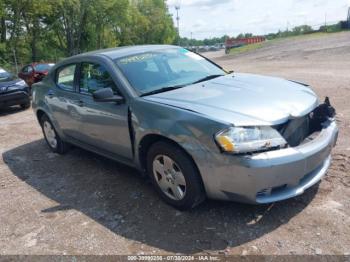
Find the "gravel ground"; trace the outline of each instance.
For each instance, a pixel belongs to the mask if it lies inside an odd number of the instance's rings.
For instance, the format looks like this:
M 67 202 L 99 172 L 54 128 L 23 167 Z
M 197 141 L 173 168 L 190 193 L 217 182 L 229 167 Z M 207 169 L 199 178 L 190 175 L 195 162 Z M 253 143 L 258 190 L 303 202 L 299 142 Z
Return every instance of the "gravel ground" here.
M 150 184 L 134 170 L 80 149 L 74 149 L 64 156 L 50 153 L 44 141 L 39 127 L 31 110 L 8 109 L 0 111 L 0 254 L 170 254 L 175 253 L 200 254 L 350 254 L 350 180 L 349 176 L 350 154 L 350 33 L 339 33 L 325 36 L 302 37 L 270 42 L 258 50 L 234 56 L 228 56 L 206 53 L 226 68 L 238 71 L 273 75 L 306 82 L 312 85 L 320 97 L 329 96 L 337 109 L 340 132 L 338 144 L 333 153 L 333 162 L 327 176 L 318 184 L 299 197 L 270 205 L 254 206 L 227 202 L 209 201 L 189 212 L 179 212 L 160 201 Z

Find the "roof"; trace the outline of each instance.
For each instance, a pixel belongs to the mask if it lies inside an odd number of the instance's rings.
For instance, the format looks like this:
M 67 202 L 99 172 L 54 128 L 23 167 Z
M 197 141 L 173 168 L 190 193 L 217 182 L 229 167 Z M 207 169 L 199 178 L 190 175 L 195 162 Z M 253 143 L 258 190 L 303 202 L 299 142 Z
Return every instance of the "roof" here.
M 168 48 L 178 48 L 177 46 L 169 45 L 138 45 L 136 46 L 128 46 L 113 48 L 98 50 L 84 53 L 76 55 L 75 57 L 79 57 L 89 55 L 103 55 L 108 57 L 112 59 L 113 60 L 118 58 L 136 54 L 147 52 L 160 50 Z

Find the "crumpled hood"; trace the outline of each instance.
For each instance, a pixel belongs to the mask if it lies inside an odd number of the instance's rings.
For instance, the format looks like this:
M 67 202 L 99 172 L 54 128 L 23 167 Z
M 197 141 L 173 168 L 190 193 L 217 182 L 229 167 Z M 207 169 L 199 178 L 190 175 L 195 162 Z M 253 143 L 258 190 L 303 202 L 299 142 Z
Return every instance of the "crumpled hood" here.
M 314 109 L 318 104 L 318 100 L 315 94 L 309 87 L 279 78 L 249 74 L 235 73 L 204 82 L 171 91 L 144 97 L 147 100 L 161 103 L 200 113 L 214 119 L 239 126 L 264 125 L 275 125 L 283 123 L 289 119 L 305 115 Z

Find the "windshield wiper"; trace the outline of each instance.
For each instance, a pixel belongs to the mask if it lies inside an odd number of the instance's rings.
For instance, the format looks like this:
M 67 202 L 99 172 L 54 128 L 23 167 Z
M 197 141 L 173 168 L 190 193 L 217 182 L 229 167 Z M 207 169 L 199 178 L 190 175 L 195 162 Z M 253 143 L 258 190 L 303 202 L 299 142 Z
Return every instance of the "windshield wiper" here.
M 159 89 L 144 93 L 140 95 L 141 97 L 151 95 L 165 92 L 181 88 L 185 86 L 186 85 L 175 85 L 177 86 L 172 86 L 164 87 Z
M 188 85 L 194 84 L 205 81 L 213 79 L 225 75 L 219 74 L 215 74 L 217 75 L 209 75 L 192 83 L 184 85 L 179 85 L 164 87 L 159 89 L 144 93 L 140 95 L 141 97 L 151 95 L 165 92 L 177 89 L 184 87 Z
M 195 84 L 206 81 L 219 77 L 223 76 L 225 75 L 219 74 L 215 75 L 209 75 L 194 82 L 191 84 Z

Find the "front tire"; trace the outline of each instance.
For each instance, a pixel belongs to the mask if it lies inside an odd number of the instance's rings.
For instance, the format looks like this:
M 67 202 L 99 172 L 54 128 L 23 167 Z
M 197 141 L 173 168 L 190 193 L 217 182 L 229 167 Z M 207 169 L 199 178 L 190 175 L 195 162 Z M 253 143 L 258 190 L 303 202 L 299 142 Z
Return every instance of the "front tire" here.
M 40 121 L 44 136 L 47 143 L 52 152 L 60 154 L 63 154 L 67 152 L 69 148 L 69 144 L 68 144 L 61 139 L 57 133 L 52 123 L 45 113 L 41 118 Z
M 181 210 L 191 209 L 205 200 L 205 195 L 201 179 L 196 167 L 191 158 L 179 147 L 170 143 L 161 141 L 152 145 L 148 152 L 147 159 L 147 172 L 156 190 L 165 202 Z

